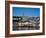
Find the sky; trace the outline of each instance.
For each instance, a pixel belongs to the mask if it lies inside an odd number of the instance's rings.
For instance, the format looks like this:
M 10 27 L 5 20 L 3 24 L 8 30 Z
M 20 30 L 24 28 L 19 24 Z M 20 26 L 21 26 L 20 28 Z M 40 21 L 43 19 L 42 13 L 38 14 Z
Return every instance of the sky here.
M 30 8 L 18 7 L 14 7 L 13 6 L 12 11 L 13 16 L 22 16 L 24 13 L 24 16 L 40 16 L 40 8 Z

